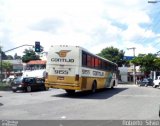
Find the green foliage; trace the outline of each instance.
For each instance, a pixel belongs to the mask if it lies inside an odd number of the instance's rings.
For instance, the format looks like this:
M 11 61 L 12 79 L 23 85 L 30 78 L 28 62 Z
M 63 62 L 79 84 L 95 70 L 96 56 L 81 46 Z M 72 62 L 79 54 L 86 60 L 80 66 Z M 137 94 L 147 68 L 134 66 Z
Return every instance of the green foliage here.
M 14 59 L 13 56 L 9 55 L 6 55 L 5 52 L 4 53 L 1 48 L 2 48 L 0 45 L 0 52 L 2 51 L 2 59 L 3 60 L 13 60 Z
M 7 60 L 13 60 L 13 57 L 11 55 L 7 55 Z
M 137 66 L 138 65 L 140 65 L 141 71 L 144 72 L 148 72 L 158 70 L 160 70 L 160 59 L 156 57 L 156 55 L 150 53 L 146 55 L 140 55 L 132 60 L 131 62 Z
M 14 57 L 15 61 L 17 59 L 22 59 L 20 55 L 19 57 L 16 52 L 15 54 Z
M 121 65 L 125 63 L 125 60 L 123 60 L 124 54 L 125 52 L 122 50 L 120 50 L 111 46 L 111 47 L 104 48 L 98 55 L 109 60 L 118 64 L 118 66 L 123 66 Z
M 31 60 L 39 60 L 40 59 L 38 55 L 36 55 L 35 51 L 34 51 L 31 49 L 25 49 L 24 54 L 22 57 L 22 61 L 26 63 L 30 61 Z
M 13 67 L 13 66 L 10 62 L 6 62 L 2 61 L 2 68 L 3 72 L 4 70 L 8 71 L 12 71 Z M 0 65 L 0 67 L 1 67 L 1 66 Z
M 11 86 L 8 85 L 8 84 L 1 82 L 0 83 L 0 91 L 7 91 L 11 90 Z
M 160 58 L 156 58 L 154 59 L 155 71 L 160 71 Z
M 0 52 L 2 55 L 2 60 L 7 60 L 7 55 L 2 51 L 2 47 L 0 45 Z

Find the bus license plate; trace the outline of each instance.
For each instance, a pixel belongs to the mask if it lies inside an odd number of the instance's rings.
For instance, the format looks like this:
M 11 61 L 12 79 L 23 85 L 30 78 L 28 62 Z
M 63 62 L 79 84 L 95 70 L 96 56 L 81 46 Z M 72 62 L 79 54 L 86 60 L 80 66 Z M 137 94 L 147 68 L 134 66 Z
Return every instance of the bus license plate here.
M 60 76 L 56 78 L 58 79 L 56 80 L 64 80 L 64 77 Z

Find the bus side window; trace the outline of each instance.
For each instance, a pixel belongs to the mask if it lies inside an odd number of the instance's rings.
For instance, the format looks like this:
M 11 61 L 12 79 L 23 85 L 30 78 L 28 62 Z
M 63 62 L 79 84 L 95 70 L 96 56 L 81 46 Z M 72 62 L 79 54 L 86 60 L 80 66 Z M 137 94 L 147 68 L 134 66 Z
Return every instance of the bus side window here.
M 104 70 L 108 70 L 107 67 L 108 69 L 107 62 L 106 61 L 102 61 L 102 69 Z
M 82 66 L 87 66 L 87 54 L 83 52 L 82 53 Z
M 91 62 L 92 64 L 91 57 L 88 53 L 87 58 L 87 67 L 91 67 Z
M 98 58 L 95 58 L 95 68 L 98 68 Z
M 98 68 L 101 69 L 102 69 L 102 62 L 99 58 L 98 64 Z
M 91 67 L 94 68 L 95 66 L 95 61 L 93 60 L 95 60 L 93 56 L 91 58 Z

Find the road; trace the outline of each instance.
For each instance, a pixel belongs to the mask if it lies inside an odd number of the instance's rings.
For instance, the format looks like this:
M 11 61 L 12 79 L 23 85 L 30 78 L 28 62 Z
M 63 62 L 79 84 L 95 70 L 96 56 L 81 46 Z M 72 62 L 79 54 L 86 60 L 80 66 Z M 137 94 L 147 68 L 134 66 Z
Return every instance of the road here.
M 10 91 L 0 91 L 0 119 L 3 120 L 9 119 L 12 120 L 67 120 L 108 120 L 117 120 L 130 119 L 134 120 L 141 119 L 148 119 L 155 120 L 159 118 L 160 93 L 160 89 L 156 89 L 151 87 L 139 87 L 135 85 L 119 85 L 114 89 L 110 89 L 100 90 L 94 94 L 87 92 L 78 92 L 72 96 L 67 95 L 64 90 L 58 89 L 51 89 L 48 91 L 43 91 L 27 93 L 17 92 L 19 93 L 14 93 Z

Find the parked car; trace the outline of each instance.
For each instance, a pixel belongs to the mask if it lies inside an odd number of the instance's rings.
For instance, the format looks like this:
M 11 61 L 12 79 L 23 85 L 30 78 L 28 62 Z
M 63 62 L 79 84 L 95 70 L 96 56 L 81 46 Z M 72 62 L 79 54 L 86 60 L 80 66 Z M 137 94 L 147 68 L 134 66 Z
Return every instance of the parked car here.
M 154 84 L 153 83 L 153 79 L 149 78 L 144 78 L 143 80 L 138 82 L 138 85 L 141 86 L 147 86 L 145 87 L 149 86 L 153 86 Z
M 29 77 L 24 77 L 26 78 L 22 77 L 17 77 L 19 78 L 15 78 L 11 84 L 12 91 L 15 92 L 19 90 L 21 90 L 25 92 L 29 92 L 37 90 L 44 90 L 46 89 L 45 87 L 45 83 L 44 85 L 45 80 L 43 78 Z
M 154 83 L 153 87 L 155 88 L 160 87 L 160 76 L 156 76 L 158 77 L 152 82 Z
M 9 76 L 9 77 L 2 80 L 2 82 L 7 83 L 11 82 L 15 77 L 12 75 Z

